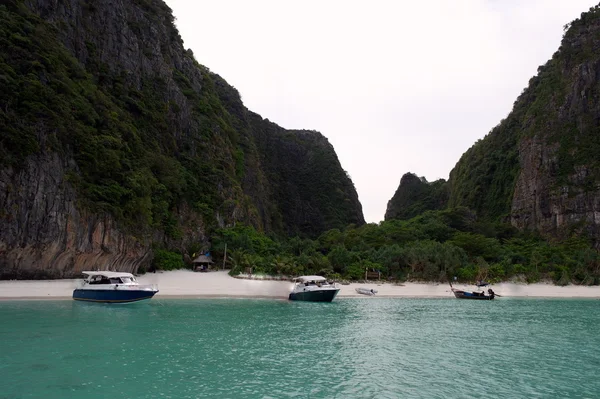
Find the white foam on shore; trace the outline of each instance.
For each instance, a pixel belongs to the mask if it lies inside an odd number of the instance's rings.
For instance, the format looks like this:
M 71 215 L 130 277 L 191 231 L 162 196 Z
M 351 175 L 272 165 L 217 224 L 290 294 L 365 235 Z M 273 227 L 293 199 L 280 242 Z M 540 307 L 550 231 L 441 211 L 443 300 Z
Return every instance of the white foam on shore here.
M 287 298 L 293 284 L 288 281 L 252 280 L 231 278 L 224 270 L 205 273 L 198 273 L 186 270 L 178 270 L 169 272 L 149 273 L 137 278 L 140 284 L 158 284 L 159 292 L 155 297 L 228 297 Z M 71 298 L 73 290 L 80 280 L 72 279 L 63 280 L 22 280 L 0 281 L 0 299 L 52 299 Z M 404 283 L 400 285 L 389 283 L 374 283 L 342 285 L 338 297 L 366 297 L 355 292 L 355 288 L 360 287 L 378 290 L 377 296 L 368 298 L 385 297 L 402 297 L 425 298 L 451 297 L 450 285 L 445 284 L 423 283 Z M 557 286 L 549 284 L 526 284 L 502 283 L 493 285 L 494 292 L 505 297 L 590 298 L 600 298 L 600 286 Z M 458 284 L 456 288 L 471 290 L 475 287 Z

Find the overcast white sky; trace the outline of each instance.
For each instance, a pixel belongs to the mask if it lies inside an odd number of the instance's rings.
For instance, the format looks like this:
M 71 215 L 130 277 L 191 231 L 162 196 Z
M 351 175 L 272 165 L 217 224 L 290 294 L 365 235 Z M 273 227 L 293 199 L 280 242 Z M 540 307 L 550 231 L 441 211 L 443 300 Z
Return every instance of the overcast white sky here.
M 238 89 L 247 108 L 287 129 L 313 129 L 321 132 L 333 145 L 343 167 L 350 175 L 357 189 L 367 223 L 382 221 L 387 204 L 397 189 L 401 176 L 410 171 L 431 181 L 441 178 L 447 179 L 450 171 L 465 151 L 486 134 L 510 112 L 513 103 L 541 64 L 545 63 L 559 47 L 564 25 L 597 4 L 598 0 L 313 0 L 213 0 L 207 1 L 165 0 L 173 10 L 185 47 L 192 49 L 197 60 Z

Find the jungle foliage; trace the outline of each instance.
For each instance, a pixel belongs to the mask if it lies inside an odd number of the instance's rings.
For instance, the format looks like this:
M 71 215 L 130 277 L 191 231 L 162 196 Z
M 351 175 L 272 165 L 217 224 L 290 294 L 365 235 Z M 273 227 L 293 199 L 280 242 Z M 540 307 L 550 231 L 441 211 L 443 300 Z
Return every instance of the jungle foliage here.
M 572 237 L 562 242 L 550 242 L 531 232 L 519 232 L 508 225 L 478 220 L 468 208 L 456 208 L 441 211 L 429 211 L 408 220 L 392 220 L 358 227 L 350 225 L 344 230 L 335 229 L 325 232 L 316 240 L 298 238 L 282 239 L 266 236 L 247 226 L 219 230 L 213 241 L 213 254 L 222 261 L 224 246 L 228 245 L 227 263 L 233 275 L 250 271 L 254 274 L 293 276 L 311 274 L 323 275 L 334 279 L 363 280 L 367 269 L 381 271 L 383 278 L 391 280 L 435 281 L 446 282 L 456 277 L 458 281 L 471 282 L 484 279 L 493 282 L 512 280 L 532 283 L 542 280 L 551 280 L 558 285 L 570 283 L 592 285 L 600 284 L 600 257 L 587 240 L 580 237 Z

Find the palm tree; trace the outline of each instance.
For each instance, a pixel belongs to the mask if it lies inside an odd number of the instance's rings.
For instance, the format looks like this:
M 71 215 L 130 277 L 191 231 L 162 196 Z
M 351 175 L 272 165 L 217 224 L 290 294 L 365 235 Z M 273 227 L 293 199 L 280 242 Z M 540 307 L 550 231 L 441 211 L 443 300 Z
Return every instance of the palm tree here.
M 231 271 L 237 274 L 241 273 L 248 265 L 248 257 L 246 251 L 242 249 L 236 249 L 238 250 L 231 251 L 229 256 L 227 260 L 231 266 Z
M 286 257 L 279 255 L 277 255 L 273 260 L 271 265 L 277 274 L 288 274 L 292 267 L 290 260 Z

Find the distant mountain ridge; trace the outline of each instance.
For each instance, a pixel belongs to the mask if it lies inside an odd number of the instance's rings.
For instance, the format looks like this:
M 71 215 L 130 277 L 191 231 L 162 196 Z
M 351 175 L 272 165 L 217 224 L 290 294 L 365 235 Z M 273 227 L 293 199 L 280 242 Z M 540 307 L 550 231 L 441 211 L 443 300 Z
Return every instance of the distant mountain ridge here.
M 385 220 L 397 219 L 406 220 L 419 215 L 428 210 L 438 210 L 446 208 L 448 201 L 448 186 L 446 181 L 441 179 L 431 183 L 427 182 L 425 178 L 420 178 L 416 175 L 412 173 L 407 173 L 401 177 L 400 184 L 395 194 L 388 203 L 385 216 Z
M 549 237 L 564 238 L 574 235 L 590 237 L 597 246 L 600 241 L 600 105 L 600 6 L 595 6 L 567 26 L 560 48 L 547 63 L 538 69 L 538 75 L 531 79 L 528 86 L 515 102 L 511 113 L 486 136 L 465 152 L 451 172 L 448 183 L 449 197 L 446 206 L 451 207 L 465 206 L 475 211 L 480 218 L 505 221 L 520 229 L 536 230 Z M 393 218 L 400 213 L 391 202 L 386 214 Z M 402 207 L 411 207 L 415 203 L 407 202 Z
M 242 222 L 269 233 L 315 236 L 328 229 L 365 222 L 354 185 L 341 166 L 332 146 L 320 132 L 285 130 L 245 108 L 236 89 L 197 62 L 191 51 L 184 49 L 170 8 L 161 0 L 7 0 L 0 5 L 0 104 L 0 200 L 0 277 L 67 277 L 87 268 L 107 268 L 133 272 L 151 260 L 153 245 L 183 252 L 208 243 L 210 230 Z

